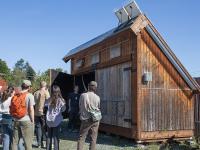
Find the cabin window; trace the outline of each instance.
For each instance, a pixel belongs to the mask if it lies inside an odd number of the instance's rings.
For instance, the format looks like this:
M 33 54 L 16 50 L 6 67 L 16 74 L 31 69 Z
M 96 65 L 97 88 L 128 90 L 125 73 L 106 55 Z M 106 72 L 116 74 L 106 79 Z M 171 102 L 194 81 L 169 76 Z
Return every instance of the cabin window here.
M 110 48 L 110 59 L 118 57 L 121 55 L 121 49 L 120 44 L 112 46 Z
M 83 66 L 84 64 L 84 59 L 81 59 L 76 61 L 76 66 L 75 64 L 76 68 L 79 68 Z
M 99 63 L 99 59 L 100 61 L 99 57 L 99 53 L 95 53 L 91 55 L 91 65 Z

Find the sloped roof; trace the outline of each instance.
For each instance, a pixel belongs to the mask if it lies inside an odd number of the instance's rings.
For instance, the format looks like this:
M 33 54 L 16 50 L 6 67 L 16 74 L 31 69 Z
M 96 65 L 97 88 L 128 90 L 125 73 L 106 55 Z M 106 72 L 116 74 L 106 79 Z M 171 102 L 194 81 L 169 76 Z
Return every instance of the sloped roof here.
M 134 18 L 120 25 L 119 26 L 112 29 L 102 34 L 87 42 L 71 50 L 67 53 L 63 59 L 65 62 L 69 60 L 66 60 L 66 58 L 71 56 L 88 48 L 105 40 L 106 39 L 107 39 L 117 34 L 118 33 L 119 33 L 128 28 L 133 24 L 137 17 Z
M 164 54 L 173 65 L 174 67 L 185 81 L 192 90 L 198 92 L 199 94 L 200 90 L 200 87 L 197 82 L 193 79 L 185 68 L 181 63 L 167 44 L 160 35 L 155 28 L 151 23 L 149 19 L 145 16 L 145 17 L 148 21 L 148 23 L 145 27 L 147 31 L 154 41 L 159 47 Z M 63 59 L 66 63 L 70 57 L 77 53 L 78 53 L 107 39 L 115 35 L 116 34 L 121 32 L 128 28 L 131 28 L 134 24 L 139 16 L 135 18 L 130 20 L 131 21 L 126 22 L 115 28 L 114 28 L 107 32 L 81 45 L 76 48 L 71 50 Z
M 200 85 L 200 77 L 196 77 L 194 78 L 196 82 Z

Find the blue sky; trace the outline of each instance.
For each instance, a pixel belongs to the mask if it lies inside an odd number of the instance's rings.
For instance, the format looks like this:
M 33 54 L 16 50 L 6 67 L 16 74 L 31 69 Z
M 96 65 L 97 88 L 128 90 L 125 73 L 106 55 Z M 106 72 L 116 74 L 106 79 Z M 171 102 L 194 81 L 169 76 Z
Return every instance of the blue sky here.
M 97 36 L 118 25 L 118 21 L 114 14 L 114 10 L 121 7 L 129 1 L 127 0 L 45 0 L 7 0 L 5 1 L 0 1 L 0 58 L 7 61 L 8 65 L 12 68 L 18 59 L 23 58 L 28 61 L 36 71 L 43 71 L 49 68 L 61 67 L 65 70 L 69 69 L 69 65 L 66 65 L 62 60 L 63 56 L 71 49 Z M 199 61 L 200 51 L 200 28 L 200 8 L 199 10 L 200 0 L 137 0 L 137 2 L 143 12 L 147 15 L 164 38 L 177 56 L 190 73 L 194 76 L 200 76 L 200 65 Z

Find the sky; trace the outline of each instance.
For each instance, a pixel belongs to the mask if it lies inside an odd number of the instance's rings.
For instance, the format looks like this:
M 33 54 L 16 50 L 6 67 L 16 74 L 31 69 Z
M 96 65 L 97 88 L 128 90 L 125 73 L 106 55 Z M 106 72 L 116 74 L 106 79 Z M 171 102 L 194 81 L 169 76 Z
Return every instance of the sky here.
M 0 58 L 6 61 L 9 67 L 13 68 L 16 61 L 22 58 L 29 62 L 36 71 L 43 71 L 49 68 L 63 68 L 63 70 L 69 70 L 70 65 L 63 62 L 62 59 L 67 53 L 70 50 L 105 32 L 118 25 L 118 21 L 113 12 L 129 2 L 128 0 L 45 0 L 0 0 Z M 199 61 L 200 51 L 200 8 L 199 10 L 200 0 L 136 0 L 140 8 L 152 22 L 176 55 L 192 76 L 200 76 L 200 65 Z

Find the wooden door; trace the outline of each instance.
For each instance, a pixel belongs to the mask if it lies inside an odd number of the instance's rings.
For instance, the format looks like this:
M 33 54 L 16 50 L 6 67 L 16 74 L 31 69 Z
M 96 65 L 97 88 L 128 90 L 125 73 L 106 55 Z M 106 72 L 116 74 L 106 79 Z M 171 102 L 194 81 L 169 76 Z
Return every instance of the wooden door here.
M 101 108 L 103 116 L 101 122 L 106 124 L 118 126 L 122 127 L 131 128 L 131 90 L 132 92 L 131 85 L 131 63 L 125 63 L 123 64 L 117 65 L 107 68 L 101 69 L 96 71 L 96 80 L 98 83 L 98 95 L 100 96 L 101 100 Z

